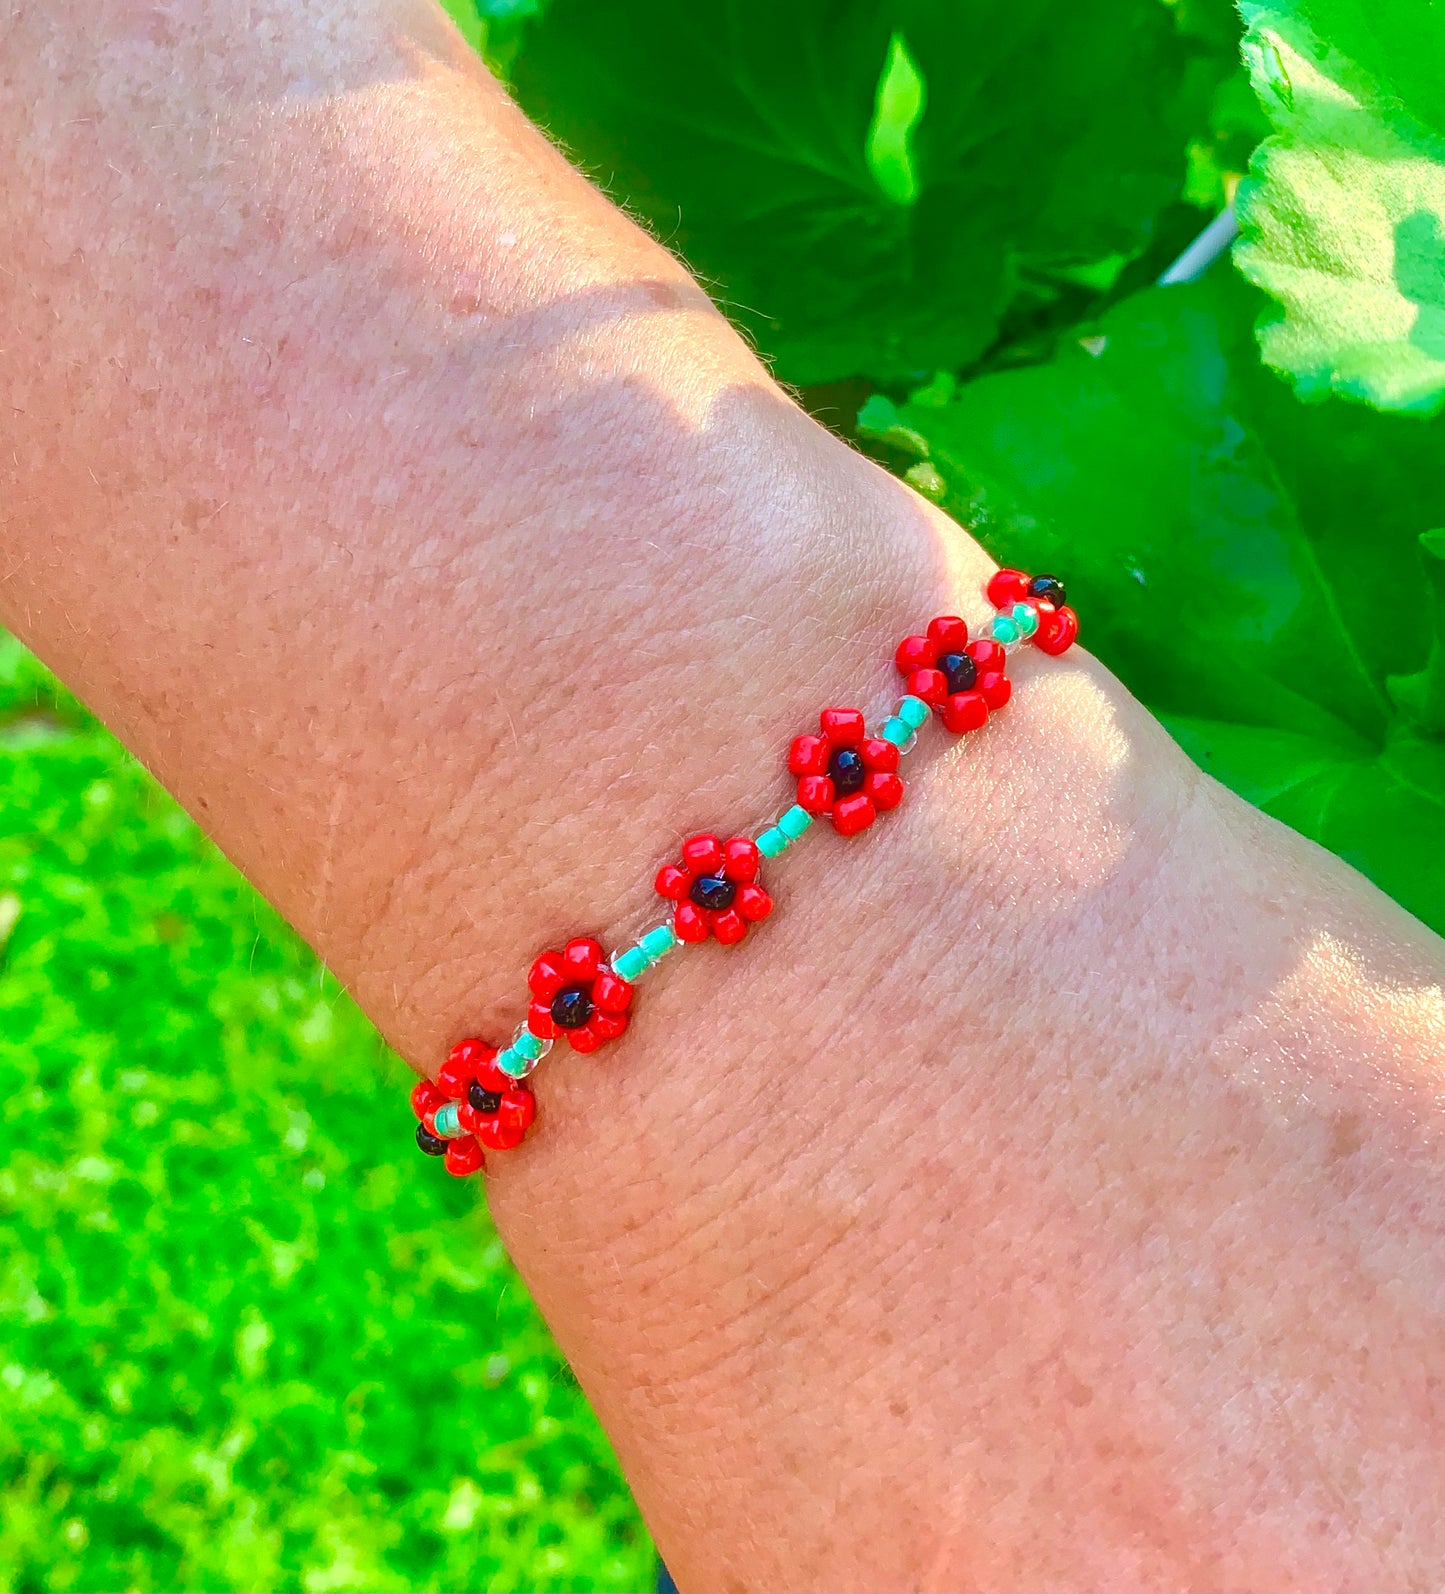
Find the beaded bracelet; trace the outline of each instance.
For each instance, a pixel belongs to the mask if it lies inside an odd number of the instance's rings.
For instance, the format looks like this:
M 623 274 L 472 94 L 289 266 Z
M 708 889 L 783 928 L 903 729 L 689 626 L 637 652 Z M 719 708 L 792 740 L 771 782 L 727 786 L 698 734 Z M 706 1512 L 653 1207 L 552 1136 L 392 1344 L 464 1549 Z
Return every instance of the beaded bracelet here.
M 712 939 L 734 945 L 771 912 L 773 902 L 760 871 L 823 818 L 842 836 L 856 835 L 903 800 L 899 761 L 933 713 L 954 735 L 976 730 L 1011 697 L 1006 655 L 1027 641 L 1049 655 L 1062 654 L 1077 638 L 1078 622 L 1059 579 L 1002 569 L 988 583 L 987 596 L 998 612 L 973 641 L 963 618 L 936 617 L 923 634 L 906 637 L 894 655 L 908 692 L 874 736 L 867 735 L 864 713 L 854 708 L 825 708 L 817 735 L 801 735 L 792 742 L 786 766 L 796 781 L 796 802 L 754 837 L 697 835 L 683 842 L 679 861 L 665 864 L 656 875 L 655 890 L 671 907 L 666 918 L 610 959 L 597 939 L 581 936 L 536 957 L 528 977 L 530 1000 L 526 1018 L 504 1049 L 470 1037 L 453 1046 L 434 1083 L 423 1078 L 411 1091 L 418 1145 L 427 1155 L 444 1157 L 448 1172 L 462 1177 L 484 1167 L 484 1149 L 509 1150 L 521 1142 L 536 1117 L 535 1096 L 525 1080 L 562 1037 L 577 1052 L 590 1053 L 625 1032 L 637 981 L 679 947 Z

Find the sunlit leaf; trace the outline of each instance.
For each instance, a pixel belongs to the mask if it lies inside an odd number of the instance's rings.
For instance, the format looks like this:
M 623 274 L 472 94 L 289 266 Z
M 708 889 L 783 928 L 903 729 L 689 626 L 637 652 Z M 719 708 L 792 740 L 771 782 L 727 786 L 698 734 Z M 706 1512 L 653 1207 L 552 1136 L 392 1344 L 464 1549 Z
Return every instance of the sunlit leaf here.
M 1262 146 L 1238 200 L 1243 236 L 1236 256 L 1243 271 L 1279 303 L 1260 333 L 1265 360 L 1291 376 L 1303 397 L 1337 393 L 1384 409 L 1433 413 L 1445 402 L 1445 11 L 1433 4 L 1358 0 L 1243 0 L 1251 78 L 1276 131 Z

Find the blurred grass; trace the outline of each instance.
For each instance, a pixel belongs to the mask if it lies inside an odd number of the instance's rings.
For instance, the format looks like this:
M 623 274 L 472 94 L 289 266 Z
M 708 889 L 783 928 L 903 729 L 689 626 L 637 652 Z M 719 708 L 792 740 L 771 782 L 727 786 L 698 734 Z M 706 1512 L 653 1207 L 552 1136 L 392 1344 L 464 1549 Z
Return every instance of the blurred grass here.
M 636 1589 L 652 1586 L 652 1552 L 606 1442 L 497 1241 L 475 1187 L 448 1179 L 412 1146 L 402 1067 L 300 943 L 143 772 L 12 640 L 0 634 L 0 1066 L 6 1146 L 0 1165 L 0 1585 L 12 1589 Z

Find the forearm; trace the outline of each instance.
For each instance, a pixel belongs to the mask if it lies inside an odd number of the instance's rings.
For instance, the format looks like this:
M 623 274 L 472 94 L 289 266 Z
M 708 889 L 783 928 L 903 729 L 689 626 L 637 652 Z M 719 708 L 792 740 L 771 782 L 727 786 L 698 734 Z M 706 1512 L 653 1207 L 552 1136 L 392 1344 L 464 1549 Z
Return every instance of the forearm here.
M 1398 1581 L 1438 1567 L 1440 1247 L 1439 946 L 1350 874 L 1202 782 L 1118 686 L 1075 656 L 1025 662 L 1007 715 L 945 756 L 914 755 L 905 807 L 853 843 L 820 838 L 779 863 L 775 919 L 742 947 L 675 958 L 647 989 L 625 1042 L 594 1061 L 548 1060 L 541 1131 L 488 1173 L 493 1213 L 612 1435 L 665 1552 L 703 1584 Z M 690 830 L 748 826 L 787 800 L 779 753 L 827 701 L 886 705 L 892 644 L 935 612 L 975 613 L 983 556 L 914 496 L 819 430 L 785 400 L 677 266 L 566 169 L 420 8 L 276 5 L 123 37 L 114 19 L 77 31 L 29 6 L 0 28 L 0 135 L 19 157 L 0 203 L 9 274 L 0 278 L 4 615 L 139 751 L 324 954 L 401 1052 L 428 1068 L 461 1033 L 510 1034 L 530 957 L 565 933 L 610 932 L 648 902 L 651 870 Z

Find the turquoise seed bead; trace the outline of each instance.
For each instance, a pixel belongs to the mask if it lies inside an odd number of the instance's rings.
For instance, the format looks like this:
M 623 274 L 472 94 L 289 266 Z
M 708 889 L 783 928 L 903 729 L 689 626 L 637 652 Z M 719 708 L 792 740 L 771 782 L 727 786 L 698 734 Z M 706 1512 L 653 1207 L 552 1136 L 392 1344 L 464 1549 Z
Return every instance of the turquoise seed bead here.
M 631 983 L 649 968 L 649 957 L 639 944 L 628 949 L 613 959 L 612 966 L 617 976 Z
M 781 854 L 789 844 L 789 839 L 778 827 L 771 827 L 756 837 L 755 843 L 760 853 L 764 858 L 771 859 Z
M 521 1057 L 530 1060 L 536 1060 L 545 1055 L 546 1049 L 543 1041 L 527 1030 L 516 1038 L 509 1049 Z
M 1014 606 L 1011 612 L 1011 617 L 1018 626 L 1023 637 L 1031 637 L 1038 628 L 1039 621 L 1037 612 L 1031 605 L 1020 603 Z
M 439 1138 L 448 1139 L 460 1137 L 463 1132 L 460 1125 L 458 1115 L 458 1103 L 449 1100 L 436 1110 L 434 1117 L 435 1133 Z
M 495 1066 L 512 1078 L 523 1078 L 529 1071 L 531 1061 L 519 1055 L 514 1046 L 509 1046 L 498 1054 L 495 1060 Z
M 913 735 L 913 731 L 905 721 L 897 717 L 892 717 L 885 722 L 880 732 L 880 736 L 900 748 L 904 747 Z
M 999 614 L 990 622 L 990 633 L 993 639 L 1002 644 L 1006 644 L 1020 640 L 1020 628 L 1010 616 Z
M 794 805 L 777 820 L 777 827 L 790 841 L 796 839 L 806 832 L 813 822 L 812 816 L 799 805 Z
M 680 943 L 671 925 L 660 925 L 647 932 L 640 938 L 638 946 L 652 965 L 675 948 Z
M 896 716 L 901 719 L 913 730 L 921 728 L 927 721 L 931 712 L 927 703 L 915 696 L 905 696 L 900 703 Z

